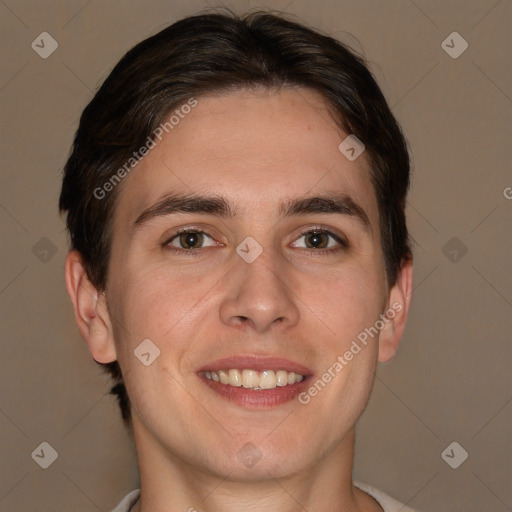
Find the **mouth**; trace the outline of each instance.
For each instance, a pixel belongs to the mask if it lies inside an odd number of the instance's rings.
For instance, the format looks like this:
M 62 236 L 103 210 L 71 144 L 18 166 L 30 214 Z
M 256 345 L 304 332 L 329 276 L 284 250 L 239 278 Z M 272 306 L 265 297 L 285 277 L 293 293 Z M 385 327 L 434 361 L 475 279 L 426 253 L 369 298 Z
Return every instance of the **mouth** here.
M 304 380 L 304 375 L 298 374 L 284 370 L 265 370 L 261 372 L 250 369 L 237 370 L 239 369 L 228 369 L 230 370 L 208 371 L 203 373 L 206 379 L 222 383 L 220 384 L 236 387 L 242 387 L 246 389 L 260 390 L 271 389 L 292 385 Z
M 281 405 L 294 399 L 307 385 L 312 373 L 308 368 L 285 359 L 253 356 L 242 356 L 222 359 L 201 368 L 197 374 L 206 385 L 223 398 L 247 408 L 266 409 Z

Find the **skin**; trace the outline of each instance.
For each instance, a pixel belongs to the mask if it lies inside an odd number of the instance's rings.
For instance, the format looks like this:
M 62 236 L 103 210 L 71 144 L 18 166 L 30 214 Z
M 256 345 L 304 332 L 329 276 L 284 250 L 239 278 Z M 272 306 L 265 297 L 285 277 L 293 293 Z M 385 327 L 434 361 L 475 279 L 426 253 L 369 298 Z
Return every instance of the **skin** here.
M 377 363 L 393 358 L 406 323 L 412 287 L 412 264 L 404 264 L 396 284 L 388 289 L 380 239 L 377 204 L 364 154 L 351 163 L 337 148 L 345 137 L 329 115 L 321 98 L 309 90 L 288 88 L 277 92 L 254 90 L 198 98 L 198 105 L 153 149 L 123 181 L 114 217 L 112 247 L 106 292 L 99 294 L 88 280 L 77 251 L 71 251 L 66 258 L 66 284 L 75 309 L 77 323 L 94 359 L 99 362 L 119 361 L 132 404 L 133 427 L 141 480 L 141 498 L 134 511 L 151 512 L 198 510 L 294 512 L 301 507 L 309 511 L 383 511 L 375 500 L 352 485 L 355 425 L 369 399 Z M 274 355 L 291 359 L 312 369 L 317 379 L 347 350 L 360 332 L 371 326 L 395 302 L 403 306 L 358 355 L 307 405 L 293 401 L 267 410 L 251 410 L 232 403 L 210 390 L 198 377 L 197 368 L 218 358 L 236 354 Z M 237 208 L 237 217 L 221 218 L 207 214 L 176 213 L 153 219 L 130 236 L 131 227 L 141 212 L 171 192 L 225 195 Z M 365 230 L 354 216 L 321 213 L 282 218 L 277 208 L 281 201 L 326 192 L 348 193 L 367 213 L 372 230 Z M 163 245 L 179 226 L 200 228 L 209 235 L 198 255 L 178 254 Z M 328 236 L 329 246 L 341 248 L 336 252 L 318 254 L 327 249 L 306 247 L 302 231 L 321 225 L 347 238 L 350 247 L 346 249 Z M 147 337 L 160 348 L 161 355 L 147 368 L 132 353 Z M 263 247 L 263 253 L 249 265 L 234 250 L 249 235 Z M 251 469 L 243 465 L 236 455 L 246 443 L 253 443 L 262 457 Z M 173 248 L 181 247 L 175 237 Z

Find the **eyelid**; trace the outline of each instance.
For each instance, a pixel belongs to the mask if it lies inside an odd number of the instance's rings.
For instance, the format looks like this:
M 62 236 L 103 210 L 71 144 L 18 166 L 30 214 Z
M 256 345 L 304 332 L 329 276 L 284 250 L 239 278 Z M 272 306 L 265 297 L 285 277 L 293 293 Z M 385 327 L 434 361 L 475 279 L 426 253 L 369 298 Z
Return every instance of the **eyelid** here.
M 188 225 L 186 226 L 182 226 L 173 230 L 171 234 L 167 234 L 163 237 L 164 241 L 161 243 L 162 247 L 168 246 L 178 237 L 182 234 L 191 233 L 199 233 L 209 238 L 214 241 L 218 245 L 225 245 L 216 240 L 214 236 L 208 232 L 206 227 L 202 226 L 192 225 Z M 172 246 L 173 250 L 182 251 L 189 253 L 201 251 L 207 247 L 203 247 L 198 249 L 183 249 L 179 247 Z
M 335 252 L 342 249 L 348 249 L 350 245 L 345 236 L 333 228 L 325 225 L 315 225 L 304 228 L 302 228 L 298 236 L 294 236 L 293 243 L 303 236 L 316 232 L 323 233 L 332 238 L 338 243 L 338 246 L 329 248 L 311 249 L 303 248 L 308 252 L 317 254 Z M 210 247 L 219 246 L 224 246 L 223 242 L 218 242 L 207 230 L 205 226 L 190 225 L 180 227 L 174 230 L 171 235 L 165 236 L 165 241 L 161 244 L 162 247 L 171 246 L 173 251 L 189 254 L 199 253 L 208 247 L 203 247 L 195 249 L 184 249 L 170 245 L 173 240 L 183 233 L 200 233 L 214 241 L 216 245 L 208 246 Z
M 309 252 L 314 252 L 318 253 L 323 252 L 330 252 L 340 248 L 348 249 L 350 245 L 347 239 L 343 234 L 332 228 L 324 225 L 316 225 L 301 229 L 300 236 L 294 238 L 293 242 L 306 235 L 317 232 L 318 233 L 323 233 L 332 238 L 339 244 L 338 247 L 333 247 L 321 249 L 308 249 Z
M 175 247 L 173 244 L 174 241 L 179 239 L 182 234 L 198 234 L 202 235 L 203 239 L 205 238 L 209 239 L 214 242 L 214 244 L 205 247 L 201 247 L 195 250 L 205 249 L 203 248 L 215 246 L 215 242 L 216 242 L 211 235 L 203 231 L 187 230 L 185 231 L 179 232 L 174 235 L 168 242 L 167 244 L 172 246 Z M 183 249 L 180 247 L 176 247 L 179 249 Z M 184 249 L 189 251 L 192 249 Z

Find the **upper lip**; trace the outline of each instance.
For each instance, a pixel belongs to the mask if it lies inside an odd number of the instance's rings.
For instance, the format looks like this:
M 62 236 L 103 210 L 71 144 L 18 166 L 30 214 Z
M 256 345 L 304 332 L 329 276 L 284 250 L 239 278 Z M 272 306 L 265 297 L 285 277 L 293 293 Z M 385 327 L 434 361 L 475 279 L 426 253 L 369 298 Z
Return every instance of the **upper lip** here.
M 285 358 L 270 356 L 246 355 L 239 355 L 222 358 L 206 364 L 199 369 L 198 372 L 215 371 L 233 369 L 249 369 L 257 371 L 272 370 L 282 370 L 306 376 L 312 374 L 312 370 L 302 365 Z

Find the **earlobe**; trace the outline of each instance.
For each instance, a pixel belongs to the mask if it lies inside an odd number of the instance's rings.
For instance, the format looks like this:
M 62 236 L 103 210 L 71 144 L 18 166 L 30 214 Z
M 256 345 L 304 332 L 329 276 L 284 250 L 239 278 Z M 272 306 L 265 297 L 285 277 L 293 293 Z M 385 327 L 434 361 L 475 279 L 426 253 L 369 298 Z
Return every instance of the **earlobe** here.
M 412 293 L 413 269 L 412 258 L 404 263 L 399 273 L 396 284 L 389 291 L 387 307 L 385 315 L 388 319 L 380 333 L 379 340 L 379 351 L 378 362 L 387 362 L 394 356 L 397 350 L 406 325 Z
M 101 363 L 108 363 L 117 360 L 111 323 L 105 296 L 96 289 L 89 279 L 82 263 L 82 258 L 80 252 L 72 250 L 68 254 L 65 261 L 65 280 L 67 290 L 74 308 L 75 320 L 82 337 L 85 341 L 94 360 Z

